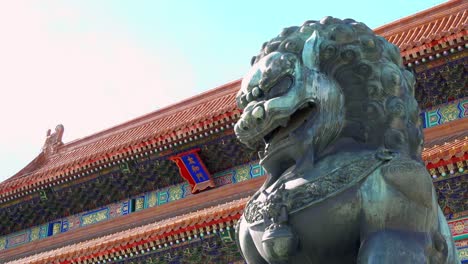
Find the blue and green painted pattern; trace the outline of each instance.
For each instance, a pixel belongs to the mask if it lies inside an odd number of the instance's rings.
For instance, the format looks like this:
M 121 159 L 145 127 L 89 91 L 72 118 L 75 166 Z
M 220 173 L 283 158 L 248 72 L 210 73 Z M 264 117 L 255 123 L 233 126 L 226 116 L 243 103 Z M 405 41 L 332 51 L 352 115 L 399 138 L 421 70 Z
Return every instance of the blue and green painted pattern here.
M 422 119 L 424 129 L 425 128 L 429 128 L 456 120 L 468 117 L 468 98 L 465 98 L 458 101 L 444 105 L 434 109 L 423 112 L 420 114 Z
M 179 200 L 193 195 L 190 190 L 189 183 L 182 183 L 139 195 L 126 200 L 115 203 L 90 211 L 85 212 L 49 222 L 40 226 L 36 226 L 19 232 L 0 237 L 0 250 L 15 247 L 33 241 L 43 239 L 47 237 L 104 221 L 129 214 L 149 208 Z M 234 184 L 254 178 L 262 176 L 266 173 L 258 163 L 249 163 L 241 165 L 213 175 L 213 179 L 217 188 L 218 187 L 229 184 Z

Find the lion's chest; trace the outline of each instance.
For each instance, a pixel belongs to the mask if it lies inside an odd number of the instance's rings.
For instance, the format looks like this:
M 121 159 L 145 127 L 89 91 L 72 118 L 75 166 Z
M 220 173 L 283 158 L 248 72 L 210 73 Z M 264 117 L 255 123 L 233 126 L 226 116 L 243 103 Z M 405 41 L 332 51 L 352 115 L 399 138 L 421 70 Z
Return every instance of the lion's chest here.
M 360 159 L 346 164 L 337 169 L 332 170 L 319 177 L 303 178 L 301 184 L 286 184 L 294 181 L 288 181 L 281 187 L 273 188 L 261 194 L 248 204 L 244 212 L 244 217 L 249 226 L 249 231 L 260 254 L 264 255 L 262 243 L 264 231 L 269 225 L 270 219 L 274 222 L 285 218 L 278 213 L 286 208 L 287 214 L 287 223 L 299 240 L 300 250 L 292 263 L 308 263 L 312 258 L 316 264 L 326 259 L 328 263 L 334 263 L 333 259 L 338 256 L 337 261 L 346 259 L 355 260 L 354 254 L 359 246 L 359 217 L 361 210 L 361 204 L 359 190 L 362 181 L 381 164 L 371 155 Z
M 342 261 L 346 259 L 354 260 L 356 256 L 353 255 L 359 245 L 359 224 L 360 202 L 357 186 L 347 189 L 334 197 L 334 199 L 327 199 L 321 202 L 297 212 L 289 216 L 289 224 L 293 231 L 298 237 L 301 250 L 293 259 L 292 263 L 309 263 L 308 260 L 313 260 L 311 263 L 328 263 L 333 263 L 332 259 L 338 257 L 337 261 Z M 262 222 L 255 225 L 251 225 L 249 229 L 257 248 L 262 256 L 262 238 L 266 225 Z M 348 263 L 346 261 L 338 263 Z

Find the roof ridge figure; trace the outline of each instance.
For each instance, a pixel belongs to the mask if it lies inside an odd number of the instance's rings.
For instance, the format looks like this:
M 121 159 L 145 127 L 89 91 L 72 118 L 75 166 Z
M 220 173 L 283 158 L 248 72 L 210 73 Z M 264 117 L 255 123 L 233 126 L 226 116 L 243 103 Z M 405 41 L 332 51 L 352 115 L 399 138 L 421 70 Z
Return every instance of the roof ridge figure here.
M 46 139 L 44 144 L 42 148 L 42 152 L 48 156 L 49 155 L 55 154 L 58 150 L 59 147 L 63 145 L 63 143 L 62 139 L 64 131 L 64 127 L 62 124 L 58 124 L 55 129 L 56 130 L 52 133 L 51 134 L 51 129 L 48 129 L 46 135 Z

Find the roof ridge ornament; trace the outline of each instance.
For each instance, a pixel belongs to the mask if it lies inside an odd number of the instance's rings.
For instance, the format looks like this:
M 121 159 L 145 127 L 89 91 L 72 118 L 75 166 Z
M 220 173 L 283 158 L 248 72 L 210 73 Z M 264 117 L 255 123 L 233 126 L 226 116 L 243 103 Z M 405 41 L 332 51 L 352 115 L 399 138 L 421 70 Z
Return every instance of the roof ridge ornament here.
M 46 139 L 44 144 L 42 148 L 42 152 L 47 155 L 50 155 L 56 153 L 58 148 L 62 145 L 63 145 L 62 138 L 64 131 L 64 127 L 62 124 L 58 124 L 55 128 L 55 132 L 51 133 L 51 129 L 48 129 L 46 135 Z

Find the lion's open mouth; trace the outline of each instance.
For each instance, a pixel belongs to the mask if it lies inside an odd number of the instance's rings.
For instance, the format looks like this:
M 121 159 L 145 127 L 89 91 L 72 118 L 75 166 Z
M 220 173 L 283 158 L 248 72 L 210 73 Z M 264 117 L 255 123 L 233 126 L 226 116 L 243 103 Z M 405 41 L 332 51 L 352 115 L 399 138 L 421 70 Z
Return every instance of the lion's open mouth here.
M 314 116 L 313 113 L 316 108 L 314 103 L 309 102 L 304 104 L 290 116 L 290 118 L 274 129 L 263 137 L 264 143 L 268 146 L 274 145 L 288 138 L 292 132 L 296 130 L 305 124 L 308 120 Z

